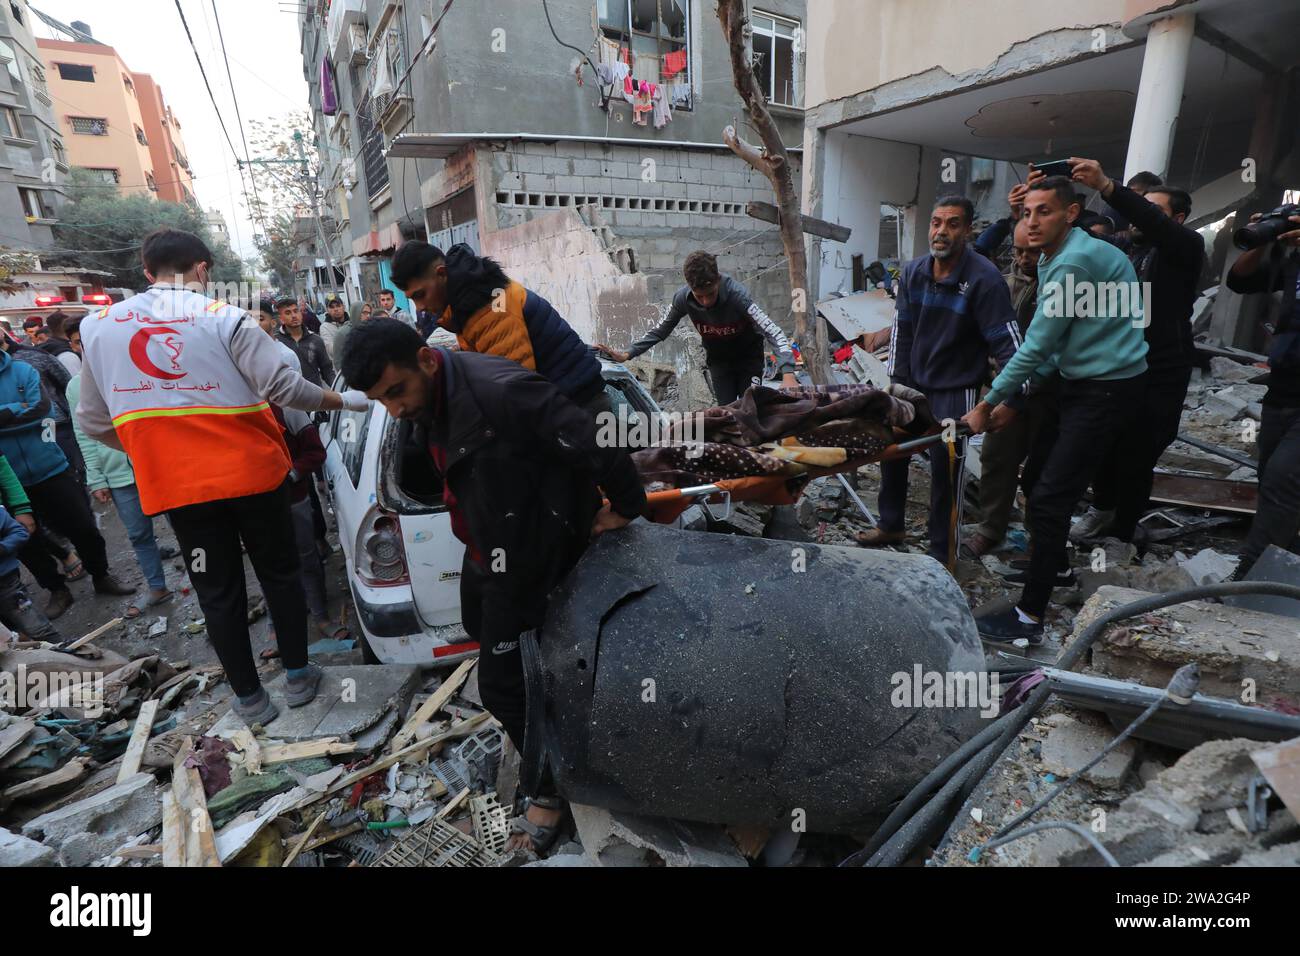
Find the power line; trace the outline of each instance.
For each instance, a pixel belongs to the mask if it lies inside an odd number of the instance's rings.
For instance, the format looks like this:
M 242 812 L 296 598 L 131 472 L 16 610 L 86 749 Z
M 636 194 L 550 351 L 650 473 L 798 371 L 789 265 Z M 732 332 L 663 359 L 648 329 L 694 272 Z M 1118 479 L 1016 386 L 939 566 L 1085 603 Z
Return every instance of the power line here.
M 237 96 L 235 92 L 231 70 L 215 0 L 211 0 L 213 16 L 215 22 L 227 73 L 231 96 L 234 106 L 244 148 L 244 157 L 246 161 L 251 157 Z M 254 199 L 257 204 L 257 214 L 263 233 L 267 233 L 264 215 L 253 168 L 249 166 L 249 177 L 252 187 Z M 241 183 L 242 181 L 242 166 L 241 168 Z
M 195 42 L 183 10 L 180 0 L 174 0 L 179 15 L 190 45 L 193 52 L 220 126 L 233 156 L 238 163 L 239 153 L 235 148 L 218 106 Z M 240 171 L 241 185 L 246 206 L 250 204 L 241 169 Z

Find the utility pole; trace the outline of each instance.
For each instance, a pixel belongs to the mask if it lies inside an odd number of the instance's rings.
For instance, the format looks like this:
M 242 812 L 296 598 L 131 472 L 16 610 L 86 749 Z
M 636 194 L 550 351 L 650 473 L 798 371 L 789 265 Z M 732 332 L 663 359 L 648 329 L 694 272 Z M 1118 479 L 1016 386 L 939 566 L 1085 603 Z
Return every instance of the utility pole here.
M 310 199 L 309 205 L 318 240 L 327 262 L 330 288 L 335 295 L 339 294 L 335 263 L 330 246 L 325 236 L 323 225 L 318 212 L 317 191 L 318 184 L 315 177 L 311 175 L 309 162 L 306 155 L 301 130 L 295 130 L 293 138 L 299 159 L 259 160 L 237 161 L 239 165 L 276 165 L 283 164 L 299 166 L 302 184 Z

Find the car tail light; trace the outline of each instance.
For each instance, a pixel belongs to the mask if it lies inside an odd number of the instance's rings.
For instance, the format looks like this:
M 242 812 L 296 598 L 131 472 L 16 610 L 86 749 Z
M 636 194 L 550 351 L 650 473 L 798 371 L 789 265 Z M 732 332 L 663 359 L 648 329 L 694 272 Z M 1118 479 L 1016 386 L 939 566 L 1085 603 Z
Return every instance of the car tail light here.
M 356 573 L 366 585 L 374 587 L 409 585 L 410 580 L 399 520 L 396 515 L 373 506 L 367 514 L 358 533 L 356 552 Z
M 38 307 L 46 307 L 64 303 L 66 299 L 61 295 L 39 295 L 35 297 L 35 302 Z
M 89 293 L 82 296 L 82 301 L 85 304 L 98 305 L 112 305 L 111 296 L 105 293 Z

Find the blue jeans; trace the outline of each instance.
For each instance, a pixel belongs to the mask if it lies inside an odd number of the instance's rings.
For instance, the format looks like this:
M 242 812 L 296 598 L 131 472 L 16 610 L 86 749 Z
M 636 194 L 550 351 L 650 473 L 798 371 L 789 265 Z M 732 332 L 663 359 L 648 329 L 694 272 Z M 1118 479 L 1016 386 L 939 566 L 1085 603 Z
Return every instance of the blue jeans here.
M 158 545 L 154 535 L 152 518 L 143 513 L 137 487 L 133 484 L 123 487 L 109 489 L 119 516 L 126 529 L 136 555 L 139 566 L 149 586 L 155 590 L 166 590 L 166 582 Z

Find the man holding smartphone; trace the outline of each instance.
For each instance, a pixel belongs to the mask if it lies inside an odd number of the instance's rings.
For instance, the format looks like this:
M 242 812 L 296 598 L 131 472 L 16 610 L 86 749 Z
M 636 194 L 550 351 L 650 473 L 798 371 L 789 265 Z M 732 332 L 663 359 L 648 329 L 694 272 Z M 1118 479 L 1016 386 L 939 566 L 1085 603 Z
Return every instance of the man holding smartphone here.
M 1143 335 L 1141 311 L 1130 296 L 1099 296 L 1095 293 L 1114 283 L 1134 285 L 1137 279 L 1131 264 L 1119 249 L 1073 226 L 1081 210 L 1071 179 L 1031 174 L 1025 201 L 1026 241 L 1040 251 L 1038 305 L 1023 344 L 999 374 L 985 398 L 962 419 L 976 434 L 1008 425 L 1017 413 L 1006 404 L 1029 380 L 1042 384 L 1054 370 L 1061 374 L 1060 432 L 1029 496 L 1028 515 L 1032 538 L 1030 565 L 1021 597 L 1011 610 L 976 617 L 979 632 L 986 640 L 1042 642 L 1043 621 L 1053 588 L 1073 581 L 1065 546 L 1070 516 L 1091 480 L 1098 462 L 1118 438 L 1117 426 L 1143 398 L 1147 345 Z M 1091 291 L 1091 302 L 1080 299 Z
M 1130 223 L 1132 241 L 1127 253 L 1140 281 L 1151 293 L 1146 305 L 1144 336 L 1148 345 L 1146 391 L 1139 414 L 1130 416 L 1123 436 L 1098 470 L 1093 482 L 1094 505 L 1069 533 L 1076 541 L 1111 535 L 1124 541 L 1132 540 L 1151 492 L 1154 468 L 1166 448 L 1176 439 L 1194 359 L 1191 316 L 1205 259 L 1203 237 L 1183 224 L 1191 211 L 1191 197 L 1183 190 L 1163 185 L 1150 187 L 1143 195 L 1108 178 L 1096 160 L 1073 157 L 1073 180 L 1095 190 Z

